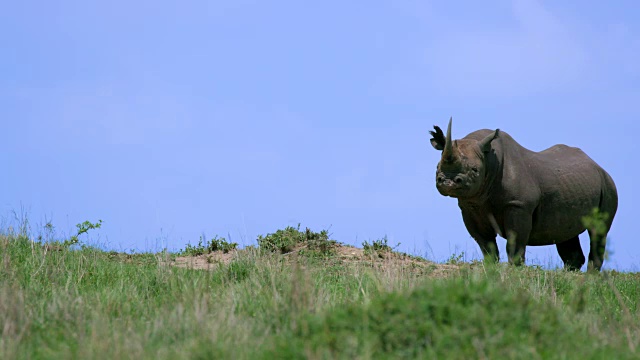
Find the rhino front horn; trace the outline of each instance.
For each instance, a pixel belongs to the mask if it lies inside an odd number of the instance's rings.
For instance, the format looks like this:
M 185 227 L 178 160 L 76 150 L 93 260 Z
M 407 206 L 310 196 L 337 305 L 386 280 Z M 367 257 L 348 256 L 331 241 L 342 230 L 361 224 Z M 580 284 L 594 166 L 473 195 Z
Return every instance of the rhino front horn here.
M 444 159 L 451 160 L 453 156 L 453 145 L 451 135 L 452 117 L 450 117 L 450 122 L 449 120 L 446 136 L 445 146 L 442 155 Z

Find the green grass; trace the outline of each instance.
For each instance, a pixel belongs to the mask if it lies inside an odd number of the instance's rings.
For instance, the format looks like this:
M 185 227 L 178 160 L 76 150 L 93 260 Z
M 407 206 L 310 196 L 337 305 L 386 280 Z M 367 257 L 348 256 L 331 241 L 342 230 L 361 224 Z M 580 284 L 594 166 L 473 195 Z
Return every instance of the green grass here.
M 126 255 L 85 246 L 75 250 L 50 251 L 22 236 L 11 234 L 0 236 L 0 358 L 195 359 L 201 358 L 248 359 L 292 358 L 331 359 L 425 358 L 454 359 L 484 358 L 547 359 L 631 359 L 640 357 L 640 274 L 611 272 L 602 275 L 543 270 L 529 267 L 515 268 L 505 265 L 460 264 L 460 271 L 448 277 L 435 277 L 429 268 L 421 273 L 391 262 L 380 268 L 365 262 L 343 262 L 329 252 L 322 256 L 302 256 L 298 253 L 283 253 L 276 240 L 272 252 L 256 247 L 241 252 L 228 264 L 218 264 L 210 271 L 184 269 L 166 265 L 173 255 L 168 253 Z M 312 235 L 308 238 L 322 245 L 329 239 Z M 290 229 L 288 235 L 299 236 Z

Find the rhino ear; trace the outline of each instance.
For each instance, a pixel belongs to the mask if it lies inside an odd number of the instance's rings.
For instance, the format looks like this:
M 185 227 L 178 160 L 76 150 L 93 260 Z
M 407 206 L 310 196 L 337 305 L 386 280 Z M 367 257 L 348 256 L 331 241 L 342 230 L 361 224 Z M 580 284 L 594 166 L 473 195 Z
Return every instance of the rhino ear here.
M 489 152 L 491 149 L 491 142 L 498 137 L 500 129 L 496 129 L 492 134 L 490 134 L 479 142 L 478 144 L 481 150 L 485 153 Z
M 429 133 L 433 136 L 430 140 L 430 142 L 435 149 L 438 150 L 442 151 L 444 149 L 446 141 L 445 138 L 443 131 L 437 126 L 434 125 L 434 130 L 436 131 L 429 131 Z

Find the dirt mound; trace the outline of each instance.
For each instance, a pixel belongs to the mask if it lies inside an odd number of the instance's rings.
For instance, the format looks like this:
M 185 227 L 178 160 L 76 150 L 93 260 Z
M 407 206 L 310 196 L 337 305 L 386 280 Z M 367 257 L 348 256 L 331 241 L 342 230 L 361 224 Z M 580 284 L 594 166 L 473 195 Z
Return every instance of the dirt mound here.
M 336 244 L 331 256 L 326 257 L 328 261 L 338 261 L 346 265 L 363 265 L 383 270 L 386 268 L 396 268 L 400 267 L 413 272 L 427 273 L 431 276 L 445 276 L 450 273 L 459 269 L 459 265 L 449 264 L 440 264 L 429 261 L 423 258 L 393 251 L 365 251 L 364 249 L 344 244 Z M 228 252 L 216 251 L 206 254 L 195 256 L 177 256 L 169 265 L 180 267 L 194 269 L 210 270 L 217 269 L 220 265 L 224 265 L 228 264 L 236 258 L 245 255 L 250 251 L 258 251 L 254 248 L 234 250 Z M 292 260 L 307 248 L 301 244 L 292 251 L 281 255 L 285 258 Z
M 195 256 L 178 256 L 171 263 L 171 265 L 181 267 L 196 269 L 213 269 L 217 268 L 218 264 L 229 264 L 242 250 L 233 250 L 229 252 L 217 251 L 206 254 Z

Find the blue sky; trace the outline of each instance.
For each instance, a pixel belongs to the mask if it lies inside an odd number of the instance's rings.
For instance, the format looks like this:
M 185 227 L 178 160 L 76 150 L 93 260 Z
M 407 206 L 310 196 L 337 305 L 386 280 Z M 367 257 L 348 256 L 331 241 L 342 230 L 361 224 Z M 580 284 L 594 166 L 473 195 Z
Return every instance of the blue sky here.
M 455 200 L 438 195 L 434 181 L 439 153 L 430 147 L 428 132 L 434 124 L 444 126 L 452 115 L 456 139 L 480 128 L 501 128 L 531 150 L 542 150 L 557 143 L 580 147 L 611 174 L 617 185 L 621 203 L 610 236 L 611 259 L 605 267 L 632 270 L 640 268 L 640 248 L 635 229 L 638 168 L 631 159 L 637 154 L 640 111 L 640 5 L 634 1 L 601 2 L 591 1 L 558 2 L 526 0 L 484 2 L 374 1 L 326 1 L 313 3 L 294 1 L 109 1 L 10 2 L 0 12 L 1 55 L 0 101 L 2 185 L 0 189 L 0 211 L 5 223 L 11 223 L 12 211 L 27 210 L 34 228 L 50 219 L 60 232 L 71 232 L 78 222 L 105 220 L 93 239 L 118 250 L 173 248 L 196 242 L 201 234 L 226 236 L 242 244 L 253 244 L 257 235 L 299 223 L 317 230 L 328 227 L 336 240 L 356 245 L 385 236 L 400 249 L 441 261 L 463 250 L 468 258 L 479 257 L 478 247 L 466 232 Z M 556 265 L 560 262 L 554 246 L 528 248 L 528 264 Z M 505 240 L 498 240 L 504 261 Z M 581 240 L 586 253 L 587 237 Z

